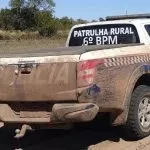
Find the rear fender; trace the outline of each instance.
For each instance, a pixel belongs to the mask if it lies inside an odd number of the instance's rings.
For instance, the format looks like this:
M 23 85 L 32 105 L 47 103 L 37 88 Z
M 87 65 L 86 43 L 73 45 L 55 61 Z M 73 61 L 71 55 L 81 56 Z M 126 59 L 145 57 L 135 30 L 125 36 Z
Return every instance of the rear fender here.
M 122 102 L 124 105 L 124 110 L 122 113 L 118 113 L 111 115 L 114 117 L 112 118 L 116 118 L 113 121 L 113 125 L 117 126 L 115 125 L 125 124 L 126 121 L 128 116 L 130 101 L 132 93 L 139 78 L 145 74 L 150 74 L 150 65 L 146 64 L 144 65 L 138 66 L 131 75 L 131 76 L 127 85 L 126 92 L 125 90 L 125 95 Z

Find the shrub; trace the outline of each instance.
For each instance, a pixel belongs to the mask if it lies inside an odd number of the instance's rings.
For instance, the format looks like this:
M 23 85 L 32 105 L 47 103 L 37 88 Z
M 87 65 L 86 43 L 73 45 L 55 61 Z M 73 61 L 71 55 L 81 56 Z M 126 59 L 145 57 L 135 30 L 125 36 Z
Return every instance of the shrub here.
M 38 12 L 36 15 L 36 22 L 37 30 L 39 31 L 40 35 L 44 36 L 48 36 L 50 37 L 57 33 L 57 27 L 56 22 L 51 13 L 46 11 L 41 11 L 43 12 Z
M 41 36 L 44 36 L 51 37 L 57 33 L 57 29 L 55 25 L 51 24 L 50 25 L 44 26 L 39 28 L 39 32 Z

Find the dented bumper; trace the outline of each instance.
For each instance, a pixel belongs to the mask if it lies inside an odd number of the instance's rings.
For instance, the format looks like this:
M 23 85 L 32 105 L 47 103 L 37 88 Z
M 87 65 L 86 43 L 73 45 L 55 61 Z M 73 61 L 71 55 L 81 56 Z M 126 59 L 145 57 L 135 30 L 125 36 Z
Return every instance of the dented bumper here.
M 99 107 L 97 105 L 90 103 L 80 104 L 76 104 L 72 103 L 74 104 L 57 104 L 53 105 L 51 112 L 47 112 L 47 116 L 43 115 L 43 113 L 42 111 L 40 116 L 40 114 L 37 110 L 37 112 L 29 111 L 24 113 L 24 115 L 23 116 L 20 110 L 20 113 L 15 113 L 13 109 L 7 104 L 0 104 L 0 116 L 1 122 L 8 123 L 21 123 L 32 124 L 41 123 L 54 124 L 58 123 L 77 122 L 85 122 L 93 120 L 96 116 L 99 111 Z M 34 115 L 38 113 L 38 116 Z

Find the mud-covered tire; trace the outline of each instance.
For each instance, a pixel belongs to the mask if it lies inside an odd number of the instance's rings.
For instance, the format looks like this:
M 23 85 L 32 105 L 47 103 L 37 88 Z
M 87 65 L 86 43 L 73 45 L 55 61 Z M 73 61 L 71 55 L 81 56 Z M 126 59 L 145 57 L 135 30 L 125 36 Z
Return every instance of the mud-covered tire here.
M 149 86 L 141 85 L 134 90 L 131 97 L 131 101 L 130 102 L 128 115 L 126 124 L 123 127 L 124 132 L 123 132 L 126 138 L 130 139 L 135 140 L 141 139 L 150 135 L 150 88 Z

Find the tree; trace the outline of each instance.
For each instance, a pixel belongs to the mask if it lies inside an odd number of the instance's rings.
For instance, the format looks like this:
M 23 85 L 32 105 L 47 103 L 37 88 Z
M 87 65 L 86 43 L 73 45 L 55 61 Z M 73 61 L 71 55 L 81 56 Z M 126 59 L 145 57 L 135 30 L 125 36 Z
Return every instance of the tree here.
M 71 28 L 73 24 L 73 19 L 72 18 L 68 18 L 66 15 L 65 17 L 63 17 L 60 19 L 59 20 L 62 25 L 62 28 L 63 30 Z
M 86 20 L 81 19 L 77 19 L 76 24 L 81 24 L 88 23 L 88 21 Z
M 10 3 L 9 4 L 11 8 L 15 8 L 19 9 L 23 8 L 25 4 L 25 0 L 10 0 Z
M 97 22 L 99 21 L 94 19 L 90 22 Z
M 27 30 L 33 30 L 36 26 L 35 15 L 36 11 L 35 13 L 32 8 L 31 8 L 23 7 L 25 8 L 21 8 L 20 11 L 16 8 L 14 8 L 10 10 L 11 14 L 11 25 L 12 25 L 14 30 L 22 30 L 20 31 Z
M 4 30 L 8 30 L 12 29 L 12 25 L 11 18 L 12 18 L 11 14 L 11 10 L 7 9 L 1 9 L 0 12 L 0 28 Z
M 50 11 L 40 11 L 38 12 L 37 12 L 35 17 L 36 23 L 36 25 L 37 29 L 42 36 L 51 36 L 55 34 L 56 34 L 57 30 L 57 24 L 56 26 L 57 22 L 54 20 L 56 19 L 52 17 L 54 16 L 50 13 L 48 12 Z
M 33 8 L 40 10 L 52 11 L 51 12 L 54 10 L 55 4 L 53 0 L 10 0 L 10 7 L 12 8 L 16 8 L 20 9 L 24 7 Z
M 105 19 L 101 17 L 100 16 L 99 21 L 105 21 Z
M 40 10 L 53 11 L 53 9 L 55 6 L 55 4 L 53 0 L 28 0 L 27 4 L 29 7 L 33 7 Z
M 52 30 L 54 25 L 51 24 L 55 24 L 53 22 L 54 18 L 53 17 L 53 12 L 55 5 L 54 1 L 52 0 L 10 0 L 10 7 L 11 7 L 10 11 L 11 19 L 11 23 L 10 23 L 15 30 L 42 30 L 46 28 L 47 30 L 47 28 L 51 31 L 48 33 L 53 32 L 50 30 Z M 8 17 L 5 19 L 6 20 Z

